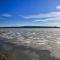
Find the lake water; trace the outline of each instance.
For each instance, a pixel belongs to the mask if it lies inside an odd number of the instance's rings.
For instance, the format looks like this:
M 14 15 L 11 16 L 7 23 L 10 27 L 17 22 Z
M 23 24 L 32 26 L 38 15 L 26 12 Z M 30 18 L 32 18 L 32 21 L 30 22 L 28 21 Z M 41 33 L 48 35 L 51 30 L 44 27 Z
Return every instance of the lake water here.
M 0 41 L 1 41 L 0 44 L 0 48 L 1 46 L 7 51 L 11 51 L 9 52 L 14 51 L 13 55 L 14 55 L 10 60 L 22 60 L 26 60 L 24 59 L 23 58 L 26 58 L 26 59 L 27 60 L 29 59 L 32 60 L 60 60 L 60 28 L 0 28 L 0 38 L 1 36 Z M 20 57 L 21 55 L 24 57 L 22 58 Z M 13 57 L 16 56 L 16 58 L 14 59 Z M 28 55 L 28 58 L 27 57 Z

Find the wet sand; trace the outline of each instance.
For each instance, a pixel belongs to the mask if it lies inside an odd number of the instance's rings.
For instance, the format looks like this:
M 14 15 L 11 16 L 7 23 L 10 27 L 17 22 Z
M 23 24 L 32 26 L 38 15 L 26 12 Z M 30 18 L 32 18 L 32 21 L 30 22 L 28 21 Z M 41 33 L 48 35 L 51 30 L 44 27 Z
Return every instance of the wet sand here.
M 5 38 L 0 37 L 0 53 L 6 53 L 8 56 L 8 60 L 58 60 L 60 59 L 55 59 L 57 58 L 51 56 L 50 54 L 51 52 L 47 50 L 39 50 L 29 47 L 24 46 L 22 45 L 18 46 L 15 44 L 9 43 L 11 42 L 6 42 L 7 39 Z

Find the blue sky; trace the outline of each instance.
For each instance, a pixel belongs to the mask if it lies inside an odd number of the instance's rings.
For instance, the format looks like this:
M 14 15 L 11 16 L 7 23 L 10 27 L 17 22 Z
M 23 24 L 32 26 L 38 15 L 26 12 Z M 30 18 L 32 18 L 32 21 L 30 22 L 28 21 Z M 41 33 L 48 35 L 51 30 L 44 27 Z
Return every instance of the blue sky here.
M 60 26 L 60 0 L 0 0 L 0 26 Z

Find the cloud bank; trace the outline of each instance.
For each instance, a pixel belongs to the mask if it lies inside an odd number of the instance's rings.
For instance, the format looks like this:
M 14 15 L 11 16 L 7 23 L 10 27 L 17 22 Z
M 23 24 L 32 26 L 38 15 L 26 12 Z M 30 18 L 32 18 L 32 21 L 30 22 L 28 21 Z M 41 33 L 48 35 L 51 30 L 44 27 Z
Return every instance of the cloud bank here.
M 6 17 L 12 17 L 12 15 L 7 13 L 6 14 L 2 14 L 1 16 Z
M 60 5 L 56 6 L 56 9 L 59 10 L 60 10 Z
M 34 23 L 35 22 L 45 22 L 50 20 L 50 21 L 54 20 L 52 21 L 56 21 L 60 20 L 60 12 L 48 12 L 50 13 L 46 13 L 34 15 L 25 16 L 21 16 L 25 19 L 32 19 Z
M 28 19 L 41 18 L 39 19 L 46 18 L 59 18 L 60 16 L 60 12 L 49 12 L 51 13 L 40 14 L 36 15 L 24 16 L 23 17 L 23 18 Z

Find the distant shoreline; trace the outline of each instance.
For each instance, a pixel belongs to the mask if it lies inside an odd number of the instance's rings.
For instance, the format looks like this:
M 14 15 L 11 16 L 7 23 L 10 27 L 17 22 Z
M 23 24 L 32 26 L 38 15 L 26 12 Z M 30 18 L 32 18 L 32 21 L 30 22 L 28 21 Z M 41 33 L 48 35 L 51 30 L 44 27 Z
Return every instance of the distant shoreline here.
M 60 28 L 60 27 L 54 26 L 20 26 L 16 27 L 0 27 L 1 28 Z

